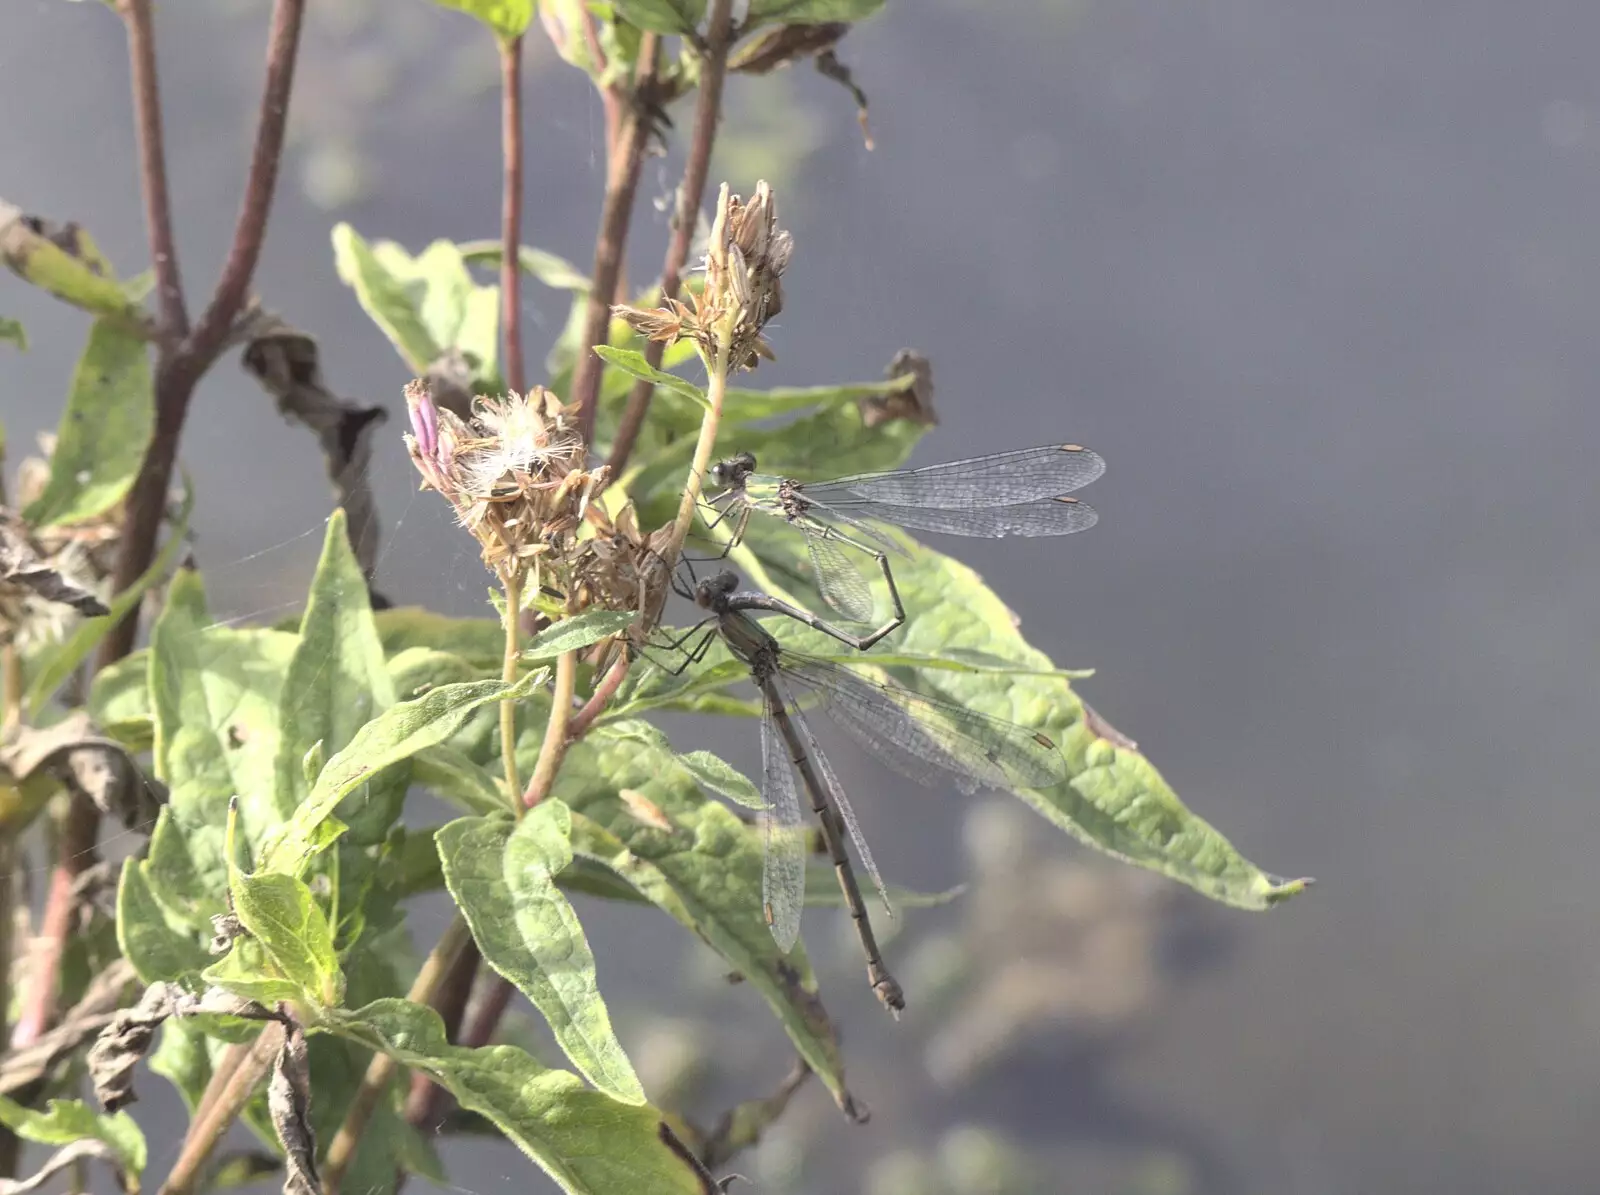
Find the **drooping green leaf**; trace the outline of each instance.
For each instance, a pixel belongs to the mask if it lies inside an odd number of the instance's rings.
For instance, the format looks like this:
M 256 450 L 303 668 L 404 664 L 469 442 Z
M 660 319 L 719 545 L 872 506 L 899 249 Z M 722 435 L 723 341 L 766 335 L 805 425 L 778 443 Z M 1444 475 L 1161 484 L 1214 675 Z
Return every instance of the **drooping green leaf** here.
M 529 246 L 521 246 L 518 257 L 521 270 L 551 289 L 562 289 L 587 293 L 591 285 L 589 278 L 571 263 L 555 254 Z M 499 241 L 486 240 L 461 243 L 458 247 L 467 263 L 498 267 L 502 257 L 502 247 Z
M 30 680 L 26 700 L 30 718 L 36 720 L 45 704 L 116 625 L 133 610 L 150 588 L 165 579 L 185 544 L 194 501 L 193 487 L 187 487 L 182 507 L 165 543 L 150 565 L 133 584 L 111 599 L 106 616 L 84 619 L 67 639 L 44 654 Z M 141 669 L 138 683 L 142 691 L 146 682 Z M 97 684 L 105 673 L 103 669 L 95 678 Z
M 125 1172 L 135 1180 L 147 1163 L 147 1147 L 142 1131 L 129 1113 L 123 1110 L 111 1115 L 97 1113 L 79 1100 L 50 1099 L 44 1111 L 27 1108 L 4 1096 L 0 1096 L 0 1123 L 25 1140 L 50 1145 L 64 1145 L 82 1139 L 98 1140 L 111 1147 Z
M 912 687 L 1046 734 L 1063 751 L 1070 780 L 1049 790 L 1020 790 L 1018 795 L 1050 821 L 1087 844 L 1180 881 L 1221 902 L 1248 909 L 1265 909 L 1303 890 L 1306 882 L 1269 875 L 1243 857 L 1222 834 L 1188 809 L 1144 756 L 1091 715 L 1064 675 L 1054 674 L 1049 659 L 1026 642 L 1005 605 L 970 568 L 900 535 L 907 548 L 916 547 L 910 560 L 895 560 L 895 575 L 910 618 L 897 638 L 900 649 L 915 654 L 983 653 L 987 658 L 1013 661 L 1028 673 L 925 671 L 904 672 L 896 678 Z M 799 650 L 813 650 L 824 641 L 813 633 L 786 633 L 786 641 Z
M 134 967 L 141 981 L 147 984 L 159 981 L 174 981 L 197 975 L 214 961 L 191 930 L 181 924 L 160 905 L 146 876 L 146 862 L 131 858 L 125 860 L 119 883 L 117 903 L 117 937 L 123 954 Z
M 696 750 L 675 757 L 675 761 L 702 785 L 748 808 L 765 809 L 767 805 L 756 785 L 724 760 L 708 751 Z
M 181 570 L 170 585 L 166 605 L 151 634 L 149 686 L 154 724 L 154 771 L 172 790 L 151 840 L 148 877 L 164 905 L 201 929 L 211 914 L 221 911 L 227 877 L 222 838 L 230 800 L 237 795 L 242 836 L 248 844 L 258 843 L 293 811 L 279 803 L 273 775 L 278 746 L 278 710 L 282 684 L 297 638 L 284 632 L 210 626 L 199 575 Z
M 651 367 L 642 353 L 629 349 L 618 348 L 608 345 L 593 346 L 593 351 L 609 365 L 613 366 L 638 379 L 644 380 L 694 402 L 703 408 L 709 409 L 709 403 L 703 390 L 684 379 Z
M 472 1049 L 450 1045 L 435 1011 L 403 1000 L 389 998 L 331 1018 L 330 1029 L 386 1053 L 407 1067 L 427 1073 L 453 1094 L 464 1109 L 485 1115 L 570 1195 L 617 1195 L 621 1192 L 648 1192 L 652 1195 L 710 1195 L 685 1162 L 663 1141 L 661 1113 L 649 1105 L 631 1106 L 589 1089 L 570 1072 L 544 1069 L 523 1050 L 503 1045 Z
M 476 18 L 489 28 L 499 39 L 506 40 L 520 36 L 526 29 L 534 12 L 534 0 L 434 0 L 442 7 L 464 12 Z
M 745 27 L 751 29 L 765 23 L 802 24 L 815 24 L 835 21 L 856 22 L 872 16 L 883 7 L 884 0 L 751 0 Z
M 323 552 L 312 583 L 296 646 L 283 686 L 279 707 L 280 740 L 275 769 L 280 805 L 296 809 L 312 788 L 303 766 L 304 757 L 317 743 L 326 756 L 343 750 L 365 724 L 395 703 L 395 690 L 372 613 L 366 579 L 349 545 L 344 512 L 338 509 L 329 520 Z M 362 844 L 380 843 L 398 812 L 409 780 L 404 767 L 373 774 L 342 819 Z
M 0 255 L 8 267 L 33 285 L 98 316 L 117 320 L 132 331 L 148 326 L 143 312 L 113 275 L 113 271 L 87 231 L 73 224 L 49 231 L 13 205 L 0 201 Z
M 567 652 L 579 650 L 624 631 L 637 619 L 637 612 L 592 609 L 556 623 L 534 636 L 522 653 L 524 661 L 534 662 L 553 659 Z
M 304 998 L 328 1008 L 340 1004 L 344 983 L 327 919 L 307 885 L 293 876 L 277 874 L 252 875 L 235 869 L 230 886 L 235 914 L 272 960 L 282 975 L 300 987 Z
M 493 375 L 495 367 L 491 336 L 489 356 L 484 355 L 480 292 L 497 293 L 497 288 L 480 286 L 473 281 L 459 250 L 451 241 L 435 241 L 414 258 L 400 245 L 385 240 L 369 245 L 350 225 L 341 223 L 334 228 L 332 236 L 339 278 L 355 290 L 360 304 L 391 340 L 414 373 L 422 373 L 450 347 L 477 354 L 476 368 L 478 377 Z
M 26 351 L 29 346 L 25 329 L 20 321 L 7 317 L 0 317 L 0 342 L 9 342 L 15 345 L 20 351 Z
M 762 913 L 763 851 L 759 835 L 720 804 L 706 800 L 685 771 L 674 766 L 672 753 L 649 744 L 625 725 L 598 727 L 570 750 L 554 792 L 572 807 L 572 846 L 576 857 L 603 865 L 707 943 L 770 1004 L 797 1049 L 847 1111 L 854 1111 L 833 1031 L 802 945 L 786 956 L 779 952 Z
M 452 618 L 417 607 L 397 607 L 377 612 L 375 616 L 385 655 L 392 658 L 411 648 L 427 648 L 454 654 L 490 674 L 499 675 L 504 647 L 504 632 L 500 623 L 493 619 L 462 619 Z
M 540 679 L 537 673 L 509 686 L 495 680 L 441 686 L 412 701 L 400 703 L 377 716 L 358 731 L 347 747 L 329 760 L 312 791 L 293 814 L 287 824 L 269 838 L 263 849 L 260 871 L 297 873 L 313 851 L 317 829 L 342 799 L 375 772 L 449 738 L 475 709 L 501 699 L 521 700 Z
M 547 1019 L 558 1043 L 579 1071 L 601 1090 L 628 1104 L 644 1104 L 646 1095 L 611 1027 L 609 1014 L 598 989 L 594 960 L 576 914 L 554 881 L 571 861 L 569 809 L 559 800 L 549 800 L 531 810 L 515 825 L 505 817 L 460 819 L 441 828 L 436 837 L 446 881 L 486 961 L 525 994 Z
M 419 751 L 413 759 L 412 782 L 477 814 L 484 815 L 513 812 L 512 802 L 496 784 L 495 778 L 483 767 L 462 752 L 445 743 Z
M 695 30 L 704 16 L 706 0 L 612 0 L 613 7 L 619 16 L 641 30 L 669 35 L 689 33 Z
M 125 496 L 141 464 L 154 427 L 154 397 L 147 345 L 142 337 L 107 318 L 93 323 L 86 347 L 75 370 L 51 462 L 50 478 L 41 494 L 22 513 L 33 526 L 52 526 L 82 521 L 104 512 Z

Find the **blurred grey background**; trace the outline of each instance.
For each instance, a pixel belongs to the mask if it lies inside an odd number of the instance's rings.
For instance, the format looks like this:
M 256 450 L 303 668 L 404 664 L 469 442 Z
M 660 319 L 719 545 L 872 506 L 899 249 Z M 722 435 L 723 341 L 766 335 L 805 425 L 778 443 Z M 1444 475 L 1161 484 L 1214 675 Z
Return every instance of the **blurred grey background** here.
M 1594 5 L 1270 0 L 970 3 L 894 0 L 841 50 L 870 96 L 877 151 L 865 152 L 847 95 L 807 70 L 734 83 L 715 179 L 772 178 L 798 245 L 766 385 L 872 379 L 902 345 L 933 356 L 942 423 L 917 450 L 920 462 L 1065 438 L 1095 446 L 1111 467 L 1089 495 L 1103 516 L 1092 533 L 1053 543 L 940 543 L 982 571 L 1056 662 L 1100 670 L 1079 688 L 1148 753 L 1187 802 L 1270 871 L 1318 877 L 1319 887 L 1267 916 L 1222 910 L 1175 886 L 1101 865 L 1035 820 L 901 785 L 840 744 L 836 757 L 890 878 L 931 890 L 965 879 L 972 854 L 1026 848 L 1084 898 L 1059 914 L 1115 926 L 1116 948 L 1075 953 L 1084 926 L 1018 937 L 1027 959 L 1130 985 L 1092 1017 L 1066 994 L 974 1074 L 935 1080 L 958 1016 L 935 1007 L 893 1025 L 873 1005 L 834 911 L 808 922 L 858 1090 L 878 1115 L 852 1129 L 813 1086 L 744 1170 L 769 1191 L 924 1191 L 984 1130 L 1002 1134 L 1032 1159 L 1019 1191 L 1562 1193 L 1594 1189 L 1593 1104 L 1600 1073 L 1600 920 L 1588 871 L 1600 840 L 1590 735 L 1600 715 L 1594 450 L 1600 415 L 1589 394 L 1600 367 L 1600 86 L 1592 62 L 1600 14 Z M 476 614 L 489 579 L 434 498 L 418 495 L 399 441 L 405 368 L 334 275 L 327 232 L 337 219 L 410 246 L 496 235 L 498 150 L 492 45 L 469 20 L 414 0 L 311 4 L 283 181 L 257 286 L 269 306 L 319 336 L 333 387 L 392 409 L 375 478 L 385 522 L 380 587 L 395 600 Z M 0 44 L 0 195 L 32 212 L 84 222 L 126 274 L 145 267 L 120 23 L 99 4 L 10 3 Z M 200 488 L 199 550 L 218 609 L 238 618 L 277 618 L 302 594 L 329 504 L 319 458 L 229 358 L 200 390 L 183 455 Z M 259 82 L 264 2 L 160 6 L 160 61 L 183 266 L 192 310 L 215 278 L 233 221 Z M 698 1041 L 716 1062 L 689 1105 L 700 1115 L 775 1086 L 787 1066 L 783 1037 L 752 993 L 720 987 L 712 969 L 650 915 L 587 907 L 605 989 L 644 1065 L 675 1073 Z M 536 34 L 529 64 L 527 240 L 588 267 L 604 164 L 599 102 Z M 0 311 L 25 321 L 33 347 L 6 355 L 0 410 L 16 454 L 55 421 L 85 321 L 13 280 L 0 287 Z M 973 941 L 980 899 L 913 914 L 890 959 L 909 973 Z M 682 144 L 646 166 L 629 276 L 657 271 Z M 546 1189 L 513 1151 L 473 1145 L 447 1151 L 453 1182 L 473 1193 Z M 531 288 L 525 317 L 533 362 L 562 325 L 565 298 Z M 177 1103 L 148 1081 L 155 1169 L 171 1161 Z M 723 727 L 705 744 L 750 765 L 745 727 Z

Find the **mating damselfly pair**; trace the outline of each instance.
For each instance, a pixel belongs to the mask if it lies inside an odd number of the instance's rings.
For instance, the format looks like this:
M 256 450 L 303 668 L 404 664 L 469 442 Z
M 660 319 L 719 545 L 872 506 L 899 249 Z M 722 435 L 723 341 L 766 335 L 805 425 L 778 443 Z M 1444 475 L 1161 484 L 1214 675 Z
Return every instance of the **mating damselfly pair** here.
M 1065 760 L 1047 735 L 784 647 L 753 615 L 782 614 L 864 652 L 905 622 L 906 615 L 887 555 L 906 551 L 873 524 L 972 536 L 1059 535 L 1086 529 L 1098 519 L 1093 509 L 1068 495 L 1104 473 L 1101 457 L 1077 445 L 1053 445 L 909 470 L 864 474 L 816 484 L 760 474 L 748 452 L 720 462 L 711 470 L 713 526 L 732 518 L 731 546 L 743 540 L 752 511 L 781 518 L 804 534 L 819 593 L 846 620 L 865 623 L 875 612 L 870 587 L 839 545 L 874 556 L 887 585 L 894 613 L 885 625 L 859 636 L 779 598 L 739 589 L 736 575 L 726 570 L 690 586 L 673 582 L 709 616 L 666 647 L 684 651 L 677 673 L 700 659 L 717 638 L 747 667 L 763 699 L 761 724 L 765 916 L 778 946 L 787 952 L 798 938 L 804 904 L 808 841 L 796 776 L 805 790 L 866 956 L 869 980 L 880 1001 L 894 1013 L 905 1007 L 903 991 L 884 965 L 846 848 L 847 837 L 891 915 L 886 889 L 848 797 L 811 731 L 804 710 L 819 707 L 884 763 L 927 786 L 949 781 L 965 791 L 1052 787 L 1068 778 Z

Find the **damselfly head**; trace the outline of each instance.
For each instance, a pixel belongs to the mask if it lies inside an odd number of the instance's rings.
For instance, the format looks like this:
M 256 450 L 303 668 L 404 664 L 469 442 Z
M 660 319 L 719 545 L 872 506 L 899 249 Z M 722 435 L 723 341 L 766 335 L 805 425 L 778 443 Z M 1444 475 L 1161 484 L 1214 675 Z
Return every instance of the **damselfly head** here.
M 710 609 L 715 607 L 720 599 L 734 592 L 739 582 L 738 575 L 729 570 L 724 570 L 702 581 L 696 586 L 695 601 L 700 607 Z
M 756 467 L 756 458 L 750 452 L 741 452 L 735 456 L 716 462 L 708 471 L 708 479 L 715 487 L 724 488 L 741 484 Z

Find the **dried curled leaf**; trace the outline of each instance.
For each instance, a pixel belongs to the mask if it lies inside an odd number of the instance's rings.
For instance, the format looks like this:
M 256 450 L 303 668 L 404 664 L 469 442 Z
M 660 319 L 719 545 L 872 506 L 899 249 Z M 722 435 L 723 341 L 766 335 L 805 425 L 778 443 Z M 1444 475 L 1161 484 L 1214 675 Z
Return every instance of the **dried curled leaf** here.
M 317 341 L 269 312 L 259 312 L 251 320 L 248 342 L 241 357 L 242 366 L 275 398 L 281 414 L 315 432 L 321 447 L 327 474 L 334 487 L 339 506 L 346 510 L 353 549 L 369 582 L 376 570 L 378 541 L 377 506 L 369 480 L 372 451 L 371 432 L 388 417 L 381 406 L 364 406 L 338 397 L 327 388 L 321 372 Z
M 136 1005 L 118 1012 L 89 1049 L 87 1065 L 97 1098 L 106 1112 L 114 1112 L 137 1099 L 132 1085 L 134 1068 L 149 1049 L 157 1029 L 171 1017 L 206 1013 L 232 1015 L 261 1020 L 278 1020 L 282 1018 L 262 1006 L 214 988 L 198 997 L 177 984 L 159 981 L 148 986 Z
M 98 735 L 88 715 L 80 710 L 48 728 L 12 727 L 0 749 L 0 764 L 20 782 L 45 769 L 73 793 L 88 797 L 101 812 L 119 817 L 127 828 L 152 825 L 166 797 L 165 786 L 144 774 L 119 742 Z
M 109 610 L 97 595 L 65 576 L 58 565 L 44 555 L 33 541 L 25 524 L 11 511 L 0 507 L 0 585 L 15 592 L 17 597 L 27 593 L 46 601 L 68 606 L 87 617 L 103 616 Z M 4 628 L 6 633 L 14 635 L 18 628 L 14 625 Z M 5 621 L 10 623 L 14 620 L 8 616 Z
M 13 1095 L 47 1077 L 60 1065 L 65 1064 L 85 1043 L 99 1034 L 115 1019 L 123 990 L 137 978 L 132 963 L 119 958 L 94 977 L 84 995 L 62 1019 L 60 1024 L 40 1037 L 29 1047 L 9 1052 L 0 1061 L 0 1095 Z
M 315 1138 L 310 1121 L 310 1072 L 304 1031 L 297 1025 L 289 1024 L 284 1043 L 275 1061 L 268 1087 L 268 1110 L 275 1130 L 285 1152 L 284 1195 L 318 1195 L 321 1185 L 317 1174 Z
M 116 1151 L 106 1143 L 91 1139 L 80 1139 L 65 1146 L 50 1156 L 34 1174 L 25 1179 L 0 1179 L 0 1195 L 25 1195 L 38 1189 L 59 1172 L 87 1159 L 96 1158 L 103 1160 L 117 1170 L 125 1191 L 132 1193 L 138 1190 L 137 1179 L 123 1172 Z
M 859 400 L 858 407 L 864 427 L 870 429 L 894 420 L 903 420 L 926 426 L 934 426 L 939 422 L 933 406 L 934 387 L 931 362 L 917 351 L 908 348 L 898 351 L 885 372 L 892 380 L 910 373 L 914 380 L 909 388 L 891 390 Z

